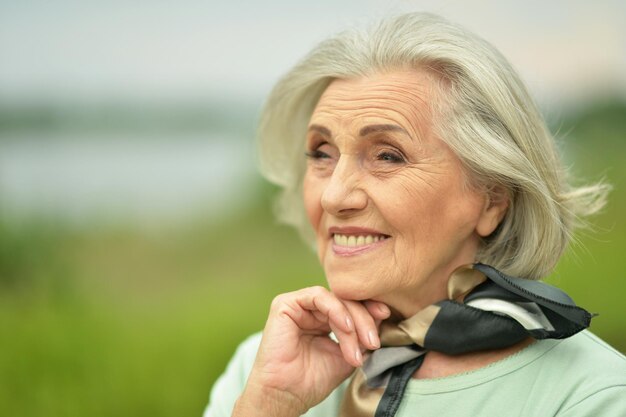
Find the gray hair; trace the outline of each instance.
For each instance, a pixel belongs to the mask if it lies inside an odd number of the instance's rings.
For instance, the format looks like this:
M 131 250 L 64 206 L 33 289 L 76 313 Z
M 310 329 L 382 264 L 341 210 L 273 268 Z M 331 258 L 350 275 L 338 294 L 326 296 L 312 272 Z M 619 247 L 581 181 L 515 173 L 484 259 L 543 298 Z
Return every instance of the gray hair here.
M 602 183 L 576 188 L 568 185 L 566 172 L 557 152 L 555 142 L 531 97 L 511 65 L 492 45 L 470 32 L 435 15 L 420 13 L 411 13 L 387 19 L 366 31 L 353 29 L 339 34 L 321 43 L 277 83 L 270 95 L 262 113 L 258 134 L 261 171 L 269 181 L 283 188 L 276 208 L 279 219 L 296 227 L 307 241 L 314 243 L 314 233 L 307 220 L 302 197 L 302 182 L 305 169 L 305 134 L 312 113 L 321 95 L 332 80 L 354 78 L 377 72 L 410 68 L 427 70 L 438 76 L 439 99 L 432 104 L 437 133 L 455 152 L 464 166 L 472 184 L 505 193 L 509 200 L 507 213 L 495 232 L 483 241 L 476 259 L 508 274 L 533 279 L 541 278 L 552 270 L 571 240 L 574 229 L 583 224 L 581 219 L 600 210 L 604 206 L 610 186 Z

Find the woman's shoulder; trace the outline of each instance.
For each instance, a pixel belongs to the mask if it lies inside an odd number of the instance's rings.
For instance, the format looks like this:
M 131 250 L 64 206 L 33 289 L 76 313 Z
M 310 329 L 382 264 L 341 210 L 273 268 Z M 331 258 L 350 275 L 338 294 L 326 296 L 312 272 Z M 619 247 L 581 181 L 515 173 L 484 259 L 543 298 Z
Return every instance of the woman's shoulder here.
M 222 377 L 230 377 L 233 381 L 235 383 L 243 389 L 254 363 L 255 358 L 262 338 L 262 331 L 251 335 L 241 342 L 237 348 L 227 367 L 226 371 Z
M 257 332 L 244 339 L 237 348 L 230 364 L 237 363 L 242 370 L 247 371 L 245 374 L 246 378 L 253 365 L 255 357 L 262 339 L 262 332 Z
M 546 356 L 550 361 L 560 365 L 561 367 L 576 371 L 587 378 L 596 379 L 600 380 L 606 383 L 611 381 L 611 376 L 614 376 L 622 384 L 626 383 L 626 357 L 601 339 L 589 331 L 583 331 L 576 335 L 561 341 Z
M 626 393 L 626 357 L 594 334 L 588 331 L 584 331 L 559 343 L 549 353 L 541 365 L 546 367 L 553 376 L 553 386 L 562 386 L 563 402 L 560 415 L 567 416 L 623 416 L 626 411 L 626 404 L 624 400 Z
M 225 417 L 230 416 L 235 402 L 243 390 L 252 367 L 262 338 L 262 333 L 260 332 L 252 335 L 247 338 L 239 345 L 224 372 L 216 381 L 211 391 L 208 407 L 205 410 L 204 417 Z
M 595 415 L 621 415 L 626 410 L 623 399 L 626 394 L 626 357 L 594 334 L 588 331 L 583 331 L 576 335 L 564 340 L 557 341 L 552 349 L 547 350 L 535 368 L 545 376 L 552 396 L 561 397 L 562 403 L 561 410 L 572 410 L 573 415 L 594 415 L 594 414 L 579 414 L 577 410 L 581 410 L 586 407 L 591 407 L 598 410 L 602 407 L 603 412 Z M 606 402 L 612 403 L 617 398 L 623 398 L 619 402 L 619 412 L 611 413 Z M 610 407 L 618 407 L 617 403 Z
M 617 361 L 617 363 L 626 364 L 626 356 L 614 348 L 590 331 L 586 330 L 581 332 L 577 335 L 571 338 L 571 340 L 576 341 L 583 349 L 591 351 L 598 355 L 605 356 L 607 360 L 613 361 Z

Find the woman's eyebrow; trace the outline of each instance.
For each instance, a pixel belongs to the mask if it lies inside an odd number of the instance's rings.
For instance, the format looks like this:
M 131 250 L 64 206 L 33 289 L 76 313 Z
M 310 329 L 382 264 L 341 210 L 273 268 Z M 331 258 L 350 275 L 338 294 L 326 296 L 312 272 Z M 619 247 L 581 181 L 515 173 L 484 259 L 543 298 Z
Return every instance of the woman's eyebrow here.
M 397 125 L 391 124 L 378 124 L 374 125 L 369 125 L 362 128 L 359 132 L 359 136 L 363 137 L 375 133 L 394 131 L 404 133 L 407 137 L 411 138 L 411 135 L 403 128 Z M 332 132 L 327 128 L 323 126 L 317 124 L 313 124 L 309 126 L 308 131 L 312 131 L 317 132 L 328 137 L 332 137 Z
M 317 132 L 328 137 L 332 137 L 331 131 L 327 128 L 323 126 L 315 124 L 313 124 L 309 126 L 308 131 L 312 131 Z
M 411 135 L 403 128 L 397 125 L 393 124 L 379 124 L 375 125 L 369 125 L 362 128 L 359 133 L 361 137 L 374 133 L 393 131 L 404 133 L 407 137 L 411 138 Z

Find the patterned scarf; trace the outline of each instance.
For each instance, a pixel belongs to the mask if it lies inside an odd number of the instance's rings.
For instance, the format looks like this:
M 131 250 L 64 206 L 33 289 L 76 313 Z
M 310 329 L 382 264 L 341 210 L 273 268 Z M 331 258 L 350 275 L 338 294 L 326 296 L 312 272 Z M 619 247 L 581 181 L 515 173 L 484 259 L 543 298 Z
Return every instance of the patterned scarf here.
M 426 352 L 431 350 L 453 355 L 489 349 L 496 349 L 511 346 L 529 337 L 537 339 L 553 338 L 558 339 L 567 338 L 589 326 L 592 315 L 576 305 L 570 297 L 562 291 L 545 283 L 508 276 L 490 266 L 478 263 L 457 269 L 450 278 L 448 285 L 448 299 L 429 306 L 407 319 L 400 321 L 391 319 L 382 323 L 380 331 L 382 347 L 371 354 L 362 367 L 355 371 L 340 408 L 340 417 L 391 417 L 395 415 L 409 380 L 422 363 Z

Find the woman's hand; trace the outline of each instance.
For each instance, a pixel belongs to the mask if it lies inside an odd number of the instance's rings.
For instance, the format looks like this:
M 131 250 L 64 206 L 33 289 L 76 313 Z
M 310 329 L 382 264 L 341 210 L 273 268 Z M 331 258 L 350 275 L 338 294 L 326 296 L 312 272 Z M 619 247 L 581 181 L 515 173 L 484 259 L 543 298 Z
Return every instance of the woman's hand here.
M 390 315 L 389 308 L 380 302 L 370 301 L 360 302 L 341 300 L 323 287 L 313 287 L 277 296 L 272 303 L 257 356 L 245 389 L 236 404 L 233 416 L 271 415 L 276 417 L 283 416 L 299 416 L 324 399 L 363 362 L 363 351 L 380 348 L 377 326 Z M 338 343 L 328 338 L 331 331 L 336 335 Z

